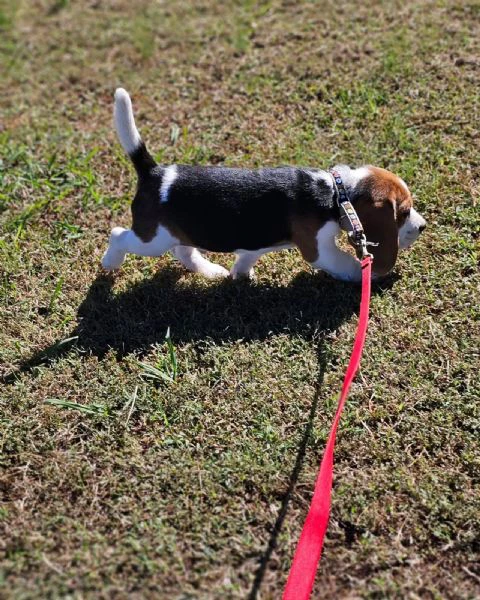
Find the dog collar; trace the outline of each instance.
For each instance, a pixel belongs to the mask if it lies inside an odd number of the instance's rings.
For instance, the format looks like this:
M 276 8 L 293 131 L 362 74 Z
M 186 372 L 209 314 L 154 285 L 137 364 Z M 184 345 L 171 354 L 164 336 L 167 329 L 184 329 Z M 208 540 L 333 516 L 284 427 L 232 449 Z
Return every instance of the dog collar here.
M 338 171 L 334 169 L 332 169 L 329 171 L 333 178 L 334 183 L 334 187 L 337 193 L 336 200 L 339 208 L 343 202 L 349 202 L 349 196 L 342 179 Z
M 339 208 L 340 213 L 339 222 L 340 227 L 347 232 L 350 241 L 355 249 L 357 256 L 361 259 L 371 255 L 367 250 L 367 242 L 363 228 L 359 218 L 352 204 L 349 199 L 349 195 L 344 184 L 340 173 L 334 168 L 329 171 L 332 176 L 336 193 L 335 198 Z

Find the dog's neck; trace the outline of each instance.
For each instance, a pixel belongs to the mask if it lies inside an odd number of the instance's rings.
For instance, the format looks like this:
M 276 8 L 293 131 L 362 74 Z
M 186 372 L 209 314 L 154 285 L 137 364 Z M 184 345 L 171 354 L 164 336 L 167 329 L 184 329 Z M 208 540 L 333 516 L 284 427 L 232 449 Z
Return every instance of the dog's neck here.
M 361 167 L 353 169 L 346 165 L 336 165 L 332 168 L 338 172 L 341 178 L 344 186 L 349 196 L 351 197 L 359 183 L 370 175 L 367 167 Z

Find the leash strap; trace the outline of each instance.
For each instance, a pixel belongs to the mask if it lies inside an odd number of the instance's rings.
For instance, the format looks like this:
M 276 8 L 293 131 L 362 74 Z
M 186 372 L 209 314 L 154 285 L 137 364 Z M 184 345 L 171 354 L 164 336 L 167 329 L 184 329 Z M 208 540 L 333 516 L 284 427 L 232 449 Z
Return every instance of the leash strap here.
M 317 566 L 320 559 L 330 513 L 333 472 L 333 457 L 336 434 L 341 415 L 351 384 L 358 369 L 365 341 L 368 322 L 371 285 L 371 274 L 372 258 L 368 255 L 361 261 L 362 273 L 362 288 L 359 320 L 354 345 L 344 380 L 335 416 L 332 425 L 322 460 L 311 503 L 295 553 L 284 593 L 283 600 L 308 600 L 313 587 Z

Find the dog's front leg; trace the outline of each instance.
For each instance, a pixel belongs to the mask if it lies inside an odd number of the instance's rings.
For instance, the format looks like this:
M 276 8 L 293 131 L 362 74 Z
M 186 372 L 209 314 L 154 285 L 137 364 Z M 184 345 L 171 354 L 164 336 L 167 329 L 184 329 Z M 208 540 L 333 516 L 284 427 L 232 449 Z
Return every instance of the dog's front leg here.
M 230 271 L 231 277 L 234 279 L 254 279 L 254 272 L 253 267 L 257 261 L 265 252 L 265 250 L 261 250 L 259 251 L 237 251 L 236 254 L 237 257 L 235 262 Z
M 130 231 L 121 227 L 115 227 L 111 233 L 108 247 L 102 258 L 101 264 L 104 269 L 109 270 L 114 270 L 120 268 L 125 259 L 126 254 L 125 241 L 125 235 Z
M 337 279 L 345 281 L 357 282 L 361 281 L 361 264 L 355 257 L 339 248 L 336 243 L 336 238 L 341 231 L 339 225 L 333 221 L 329 221 L 319 229 L 316 237 L 317 241 L 318 258 L 314 261 L 310 263 L 314 269 L 321 269 Z

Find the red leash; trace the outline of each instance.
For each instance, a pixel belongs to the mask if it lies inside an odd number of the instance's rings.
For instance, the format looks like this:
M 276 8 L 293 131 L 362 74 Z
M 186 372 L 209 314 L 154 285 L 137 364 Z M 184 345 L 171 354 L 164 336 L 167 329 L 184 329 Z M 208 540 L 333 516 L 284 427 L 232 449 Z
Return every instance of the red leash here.
M 368 256 L 361 261 L 362 271 L 362 289 L 359 322 L 354 345 L 342 387 L 337 409 L 332 425 L 322 460 L 312 500 L 296 550 L 284 593 L 283 600 L 307 600 L 310 596 L 314 582 L 317 566 L 320 559 L 330 513 L 332 480 L 333 476 L 333 454 L 337 430 L 341 415 L 351 384 L 358 369 L 365 341 L 369 315 L 370 292 L 372 257 Z

